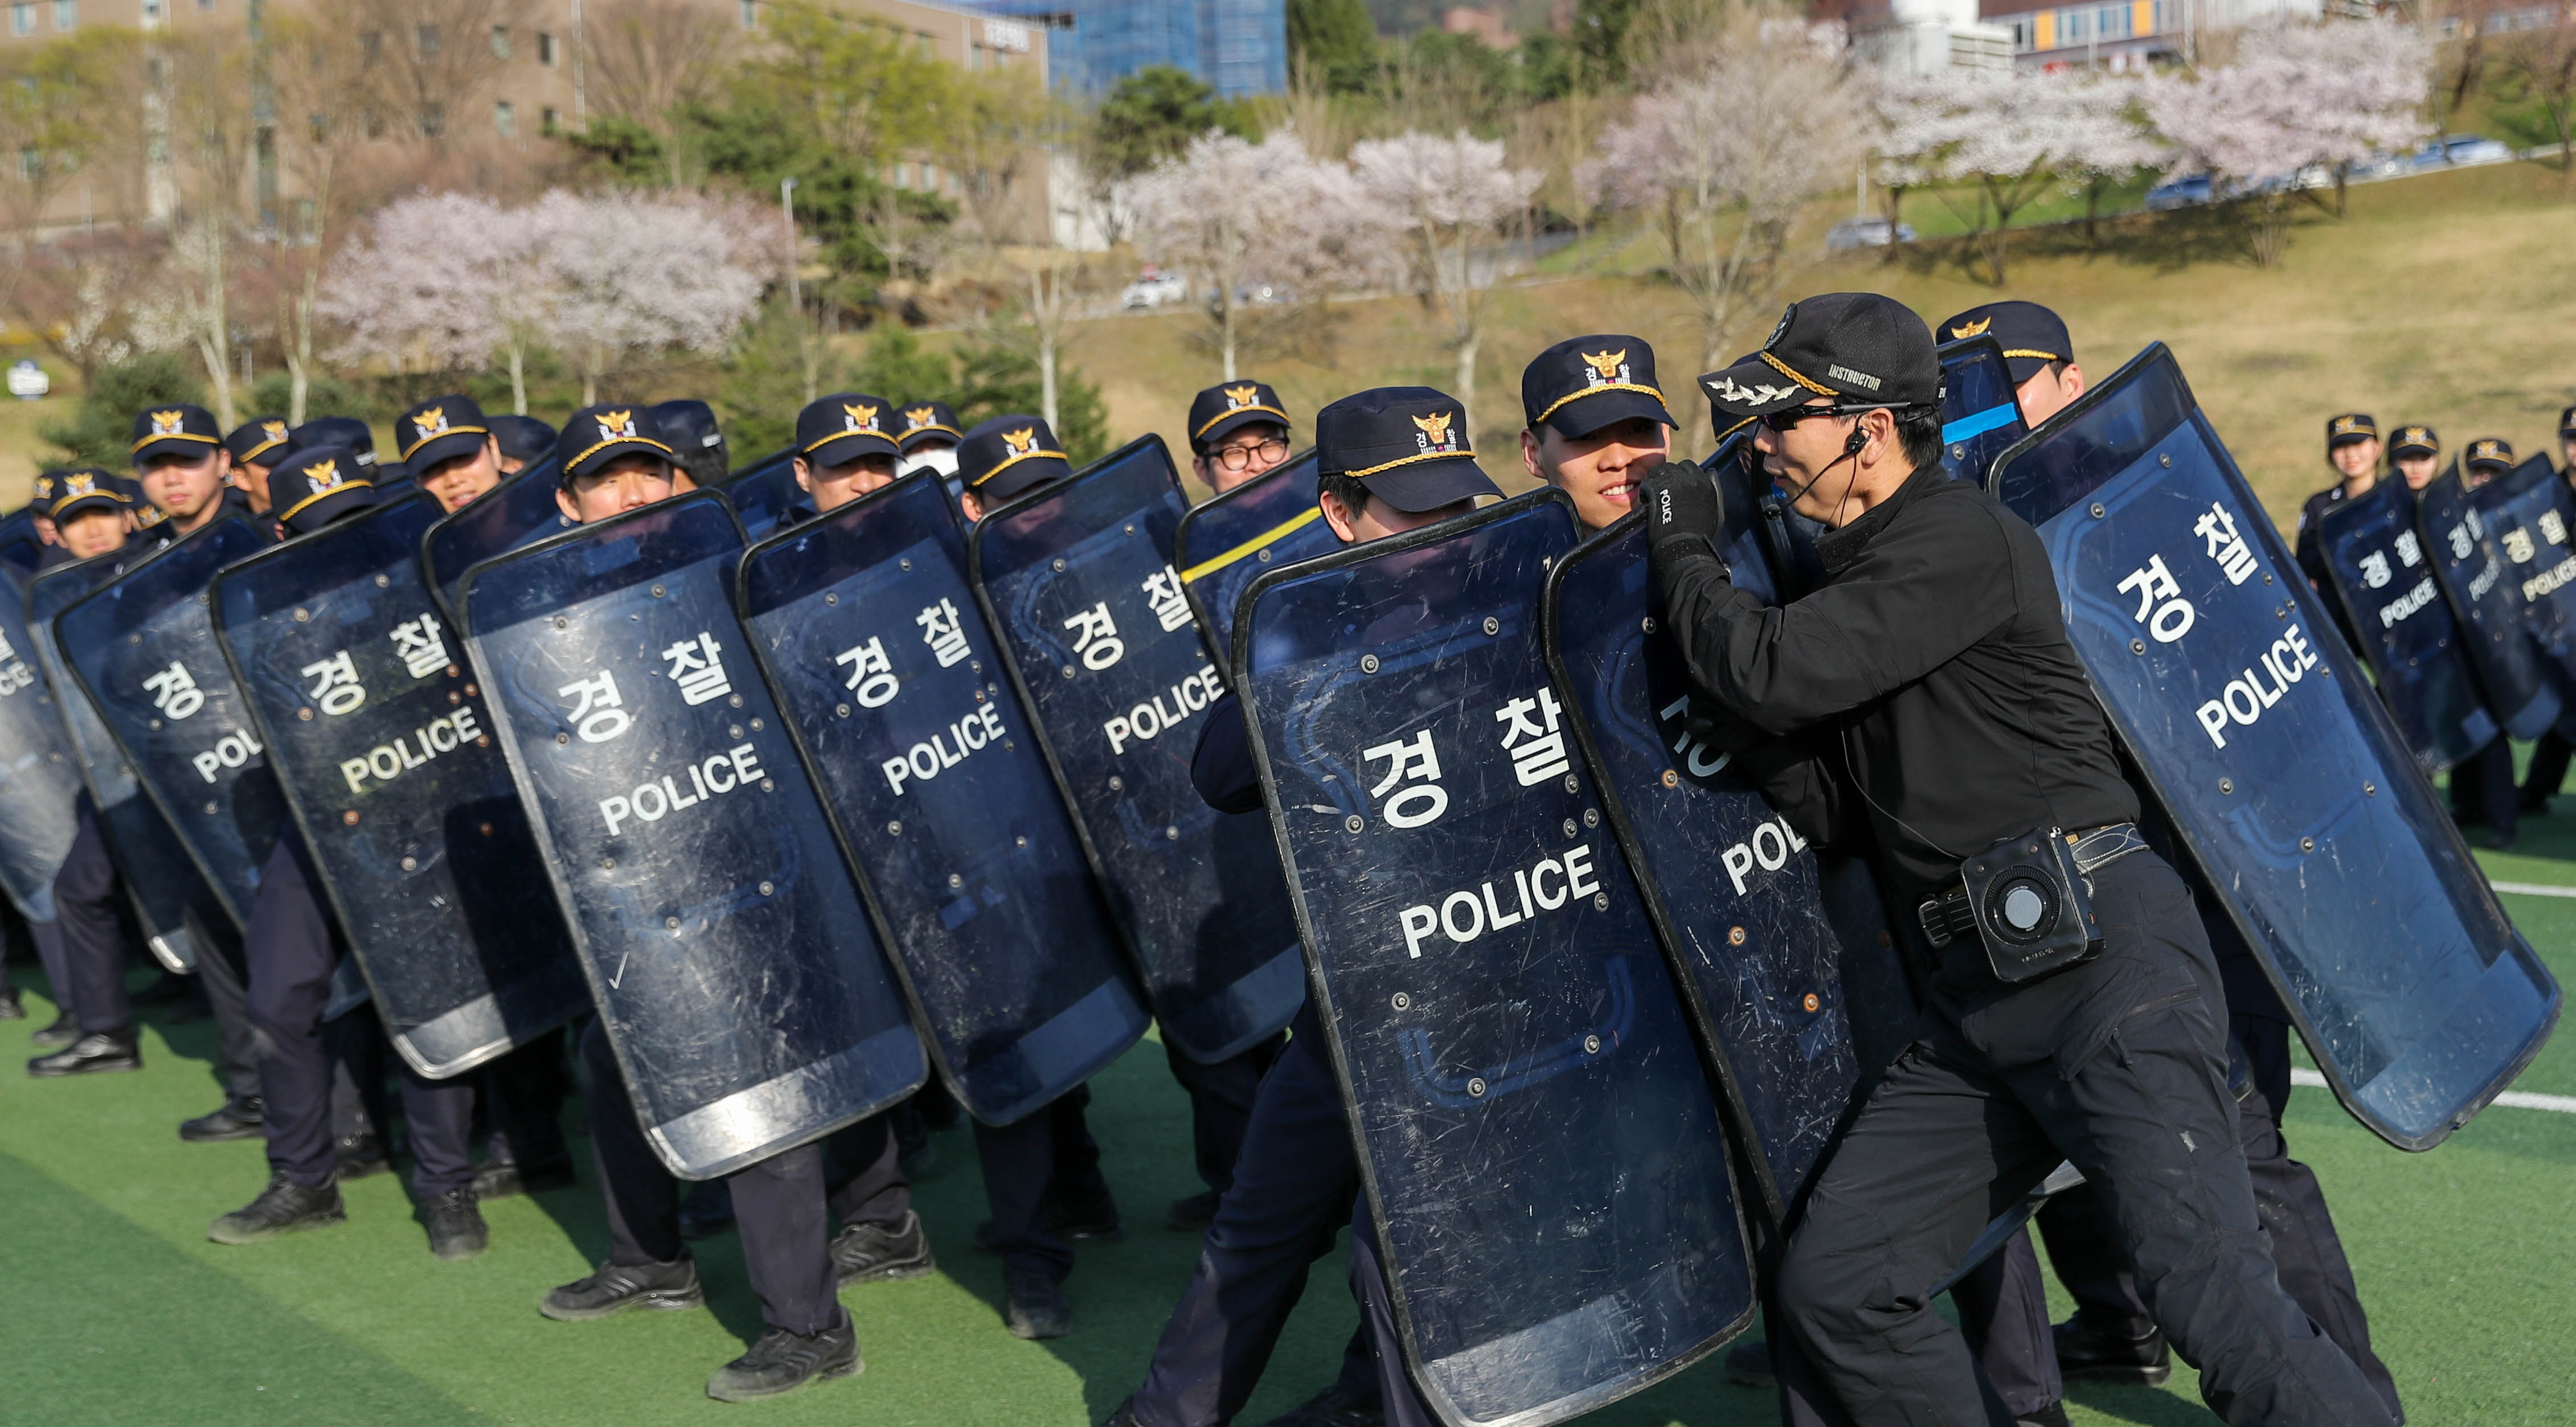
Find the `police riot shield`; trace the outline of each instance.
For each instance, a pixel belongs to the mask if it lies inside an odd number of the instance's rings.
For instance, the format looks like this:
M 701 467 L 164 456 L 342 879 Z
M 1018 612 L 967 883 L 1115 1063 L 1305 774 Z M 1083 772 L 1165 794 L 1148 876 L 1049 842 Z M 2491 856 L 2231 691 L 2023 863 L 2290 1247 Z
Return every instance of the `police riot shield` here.
M 2499 732 L 2495 718 L 2484 706 L 2463 641 L 2428 560 L 2416 523 L 2414 494 L 2400 481 L 2381 481 L 2369 494 L 2337 504 L 2318 520 L 2324 563 L 2388 708 L 2420 767 L 2429 775 L 2454 766 L 2486 746 Z M 2128 593 L 2166 623 L 2146 629 L 2163 643 L 2178 639 L 2175 618 L 2160 615 L 2169 600 L 2160 573 L 2151 569 Z M 2204 542 L 2216 548 L 2241 548 L 2242 541 L 2219 543 L 2215 526 Z
M 14 580 L 0 580 L 0 887 L 26 921 L 46 924 L 54 919 L 53 881 L 71 844 L 76 826 L 74 812 L 83 777 L 53 690 L 36 669 L 37 650 L 26 619 L 28 592 Z
M 556 500 L 558 465 L 550 455 L 503 479 L 497 487 L 435 522 L 423 536 L 419 559 L 434 593 L 451 616 L 456 616 L 458 589 L 463 576 L 474 564 L 573 528 L 574 522 L 563 514 Z
M 2503 913 L 2429 783 L 2326 616 L 2164 347 L 2156 343 L 1997 464 L 1990 481 L 2000 499 L 2039 529 L 2058 582 L 2070 638 L 2146 786 L 2270 978 L 2335 1093 L 2362 1123 L 2403 1149 L 2428 1149 L 2473 1115 L 2535 1055 L 2558 1016 L 2559 988 Z
M 1265 820 L 1258 814 L 1220 815 L 1201 799 L 1188 775 L 1208 707 L 1223 693 L 1224 677 L 1202 646 L 1173 562 L 1173 533 L 1184 508 L 1173 466 L 1158 438 L 1149 436 L 986 517 L 968 536 L 969 568 L 1009 668 L 1137 957 L 1166 1042 L 1202 1064 L 1230 1057 L 1287 1025 L 1305 995 L 1295 925 Z
M 739 571 L 738 604 L 758 660 L 819 784 L 903 972 L 934 1060 L 966 1109 L 987 1124 L 1011 1124 L 1087 1079 L 1141 1037 L 1150 1018 L 1123 945 L 1034 739 L 1025 707 L 1001 676 L 993 638 L 965 579 L 964 541 L 933 471 L 922 471 L 752 548 Z
M 1751 783 L 1697 737 L 1688 679 L 1652 589 L 1640 517 L 1631 514 L 1557 561 L 1547 579 L 1542 625 L 1550 669 L 1614 835 L 1624 849 L 1683 1000 L 1710 1055 L 1731 1114 L 1744 1135 L 1764 1209 L 1779 1226 L 1854 1104 L 1855 1089 L 1892 1054 L 1913 1021 L 1913 999 L 1866 871 L 1854 897 Z M 1729 510 L 1730 565 L 1749 576 L 1763 572 L 1752 528 L 1760 517 L 1733 461 L 1717 462 Z M 1738 583 L 1772 599 L 1756 578 Z M 1863 1045 L 1881 1057 L 1864 1067 Z M 1837 919 L 1838 904 L 1861 914 Z
M 1474 513 L 1257 577 L 1238 609 L 1233 661 L 1341 1086 L 1414 1380 L 1446 1423 L 1546 1424 L 1597 1408 L 1687 1364 L 1741 1329 L 1753 1310 L 1752 1274 L 1716 1100 L 1619 845 L 1601 825 L 1602 802 L 1566 736 L 1538 639 L 1542 580 L 1575 543 L 1571 503 L 1544 489 Z
M 758 542 L 783 526 L 811 512 L 810 498 L 795 479 L 792 451 L 780 450 L 733 475 L 720 487 L 750 539 Z
M 212 609 L 220 641 L 319 877 L 396 1049 L 421 1074 L 442 1079 L 479 1065 L 588 1009 L 590 1003 L 503 754 L 492 738 L 483 693 L 419 570 L 419 540 L 441 511 L 436 499 L 419 493 L 357 514 L 232 566 L 214 580 Z
M 0 571 L 23 595 L 34 575 L 45 548 L 35 528 L 33 506 L 27 506 L 0 519 Z
M 697 1180 L 729 1173 L 878 1111 L 922 1084 L 926 1065 L 900 989 L 830 830 L 815 788 L 752 664 L 730 590 L 742 536 L 721 494 L 698 491 L 476 565 L 460 586 L 468 649 L 607 1034 L 649 1140 L 674 1175 Z
M 1317 455 L 1311 448 L 1270 471 L 1187 511 L 1176 526 L 1174 562 L 1205 640 L 1221 669 L 1229 663 L 1232 622 L 1241 593 L 1256 576 L 1272 567 L 1331 551 L 1340 543 L 1320 516 Z
M 273 541 L 248 521 L 227 513 L 64 610 L 54 625 L 72 677 L 86 693 L 208 888 L 237 928 L 246 927 L 258 882 L 287 817 L 285 803 L 241 695 L 214 637 L 208 587 L 217 570 L 273 546 Z
M 2540 649 L 2563 703 L 2576 703 L 2576 551 L 2571 551 L 2569 531 L 2576 518 L 2576 502 L 2545 456 L 2533 456 L 2507 473 L 2468 493 L 2470 503 L 2507 561 L 2505 582 L 2521 602 L 2525 627 Z
M 1983 334 L 1939 347 L 1945 383 L 1942 405 L 1943 466 L 1954 479 L 1982 483 L 1993 459 L 2028 434 L 2017 402 L 2017 388 L 1998 340 Z
M 2524 625 L 2522 597 L 2506 577 L 2506 562 L 2479 512 L 2473 507 L 2456 461 L 2418 495 L 2416 515 L 2420 540 L 2454 616 L 2461 646 L 2477 676 L 2487 709 L 2513 739 L 2535 740 L 2559 721 L 2563 700 L 2545 676 L 2539 648 Z
M 197 953 L 186 915 L 201 886 L 193 866 L 159 808 L 146 795 L 88 695 L 71 679 L 53 624 L 62 609 L 124 573 L 162 547 L 160 542 L 137 537 L 122 550 L 41 573 L 30 585 L 27 607 L 29 632 L 107 845 L 146 942 L 157 960 L 172 972 L 193 973 Z

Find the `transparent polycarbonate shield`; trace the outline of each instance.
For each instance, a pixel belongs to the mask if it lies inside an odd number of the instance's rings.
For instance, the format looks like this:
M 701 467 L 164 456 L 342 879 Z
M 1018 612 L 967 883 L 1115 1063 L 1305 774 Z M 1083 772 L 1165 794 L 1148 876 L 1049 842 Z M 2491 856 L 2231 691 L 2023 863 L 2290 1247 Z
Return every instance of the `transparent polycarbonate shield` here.
M 2418 495 L 2416 515 L 2420 542 L 2453 613 L 2460 643 L 2477 677 L 2486 708 L 2512 738 L 2533 741 L 2557 723 L 2563 710 L 2560 695 L 2545 676 L 2539 648 L 2524 624 L 2522 596 L 2507 578 L 2508 566 L 2497 541 L 2474 506 L 2456 462 Z
M 248 520 L 224 514 L 66 608 L 54 624 L 73 679 L 81 686 L 207 886 L 237 928 L 246 927 L 261 875 L 287 817 L 287 808 L 244 700 L 217 643 L 210 615 L 209 584 L 222 567 L 274 547 L 274 543 Z
M 1982 483 L 1993 459 L 2029 433 L 2017 403 L 2016 387 L 1999 343 L 1991 336 L 1982 335 L 1944 345 L 1938 350 L 1946 383 L 1942 406 L 1943 465 L 1953 478 Z
M 1412 1376 L 1445 1423 L 1545 1424 L 1597 1408 L 1682 1367 L 1741 1329 L 1753 1309 L 1752 1275 L 1712 1084 L 1596 789 L 1568 737 L 1538 639 L 1542 580 L 1575 543 L 1570 501 L 1552 489 L 1256 579 L 1239 610 L 1234 658 L 1281 852 L 1289 865 L 1332 1061 L 1342 1082 Z
M 720 487 L 750 539 L 756 542 L 776 532 L 782 526 L 812 515 L 811 499 L 795 479 L 792 452 L 780 450 L 733 475 Z
M 753 644 L 882 920 L 939 1068 L 967 1110 L 988 1124 L 1011 1124 L 1084 1081 L 1141 1037 L 1150 1018 L 1120 937 L 1030 729 L 1028 713 L 1000 670 L 993 637 L 965 578 L 964 542 L 934 472 L 924 471 L 755 546 L 742 564 L 737 599 Z
M 132 539 L 125 549 L 46 571 L 31 583 L 28 598 L 29 631 L 106 841 L 148 947 L 163 965 L 174 972 L 193 972 L 197 954 L 186 911 L 201 889 L 194 866 L 157 806 L 146 795 L 90 698 L 69 675 L 54 628 L 54 619 L 65 608 L 160 550 L 160 542 Z
M 2364 1124 L 2403 1149 L 2428 1149 L 2473 1115 L 2537 1053 L 2559 1013 L 2559 988 L 2502 911 L 2431 787 L 2196 402 L 2169 352 L 2155 344 L 1996 465 L 1991 482 L 2005 503 L 2039 529 L 2058 581 L 2070 637 L 2116 730 L 2162 810 L 2267 973 L 2336 1094 Z
M 52 687 L 39 671 L 37 647 L 27 621 L 28 591 L 14 580 L 0 580 L 0 888 L 28 922 L 47 923 L 54 919 L 53 881 L 71 844 L 76 829 L 75 804 L 82 787 L 81 768 Z
M 2576 522 L 2576 502 L 2545 456 L 2536 456 L 2469 493 L 2469 501 L 2506 561 L 2504 582 L 2521 603 L 2525 628 L 2538 646 L 2563 702 L 2576 701 L 2576 550 L 2571 550 L 2569 531 Z
M 2460 628 L 2444 598 L 2416 523 L 2414 494 L 2400 480 L 2380 481 L 2368 494 L 2338 504 L 2318 519 L 2318 536 L 2324 563 L 2388 708 L 2420 767 L 2429 775 L 2457 765 L 2499 734 L 2496 718 L 2485 708 Z
M 729 1173 L 875 1112 L 919 1087 L 926 1073 L 920 1040 L 809 776 L 755 667 L 731 598 L 742 535 L 720 493 L 698 491 L 476 565 L 460 586 L 468 649 L 607 1033 L 648 1138 L 672 1173 L 696 1180 Z
M 574 521 L 563 515 L 555 497 L 559 484 L 555 459 L 550 455 L 513 474 L 470 504 L 436 521 L 423 537 L 420 558 L 426 577 L 445 610 L 454 616 L 461 577 L 475 564 L 573 528 Z
M 1189 778 L 1192 755 L 1226 680 L 1203 646 L 1172 559 L 1173 533 L 1184 508 L 1174 469 L 1158 438 L 1147 437 L 986 517 L 968 536 L 969 568 L 1002 650 L 1137 958 L 1166 1042 L 1203 1064 L 1230 1057 L 1288 1024 L 1305 995 L 1296 929 L 1266 821 L 1258 814 L 1222 815 L 1206 805 Z
M 1207 643 L 1221 666 L 1230 658 L 1231 628 L 1238 600 L 1253 579 L 1270 568 L 1331 551 L 1340 543 L 1320 515 L 1316 453 L 1310 448 L 1270 471 L 1187 511 L 1176 528 L 1174 561 Z
M 228 568 L 213 583 L 216 630 L 320 879 L 397 1051 L 427 1076 L 449 1077 L 492 1059 L 587 1010 L 591 1004 L 478 682 L 463 660 L 463 644 L 419 572 L 418 543 L 441 509 L 434 497 L 419 494 L 362 512 Z
M 1631 515 L 1561 559 L 1548 579 L 1543 629 L 1556 689 L 1602 794 L 1603 809 L 1628 856 L 1682 996 L 1716 1067 L 1736 1123 L 1759 1153 L 1748 1158 L 1772 1222 L 1782 1224 L 1848 1113 L 1865 1073 L 1853 1031 L 1857 1019 L 1881 1048 L 1912 1021 L 1912 999 L 1885 926 L 1838 926 L 1830 898 L 1842 896 L 1827 867 L 1744 776 L 1697 735 L 1689 683 L 1653 592 L 1640 519 Z M 1740 571 L 1760 566 L 1749 536 L 1757 514 L 1730 489 L 1731 563 Z M 1859 905 L 1871 908 L 1877 899 L 1864 871 Z

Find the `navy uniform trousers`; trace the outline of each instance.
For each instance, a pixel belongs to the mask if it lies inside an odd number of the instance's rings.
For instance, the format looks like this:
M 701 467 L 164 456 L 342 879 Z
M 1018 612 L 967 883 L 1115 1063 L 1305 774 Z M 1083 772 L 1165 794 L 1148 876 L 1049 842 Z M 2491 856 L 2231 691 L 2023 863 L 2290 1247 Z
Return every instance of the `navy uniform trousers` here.
M 984 1246 L 1004 1258 L 1006 1269 L 1034 1270 L 1060 1283 L 1069 1275 L 1075 1257 L 1071 1246 L 1048 1221 L 1049 1206 L 1073 1213 L 1108 1202 L 1109 1190 L 1099 1167 L 1100 1151 L 1087 1126 L 1088 1084 L 1078 1085 L 1040 1109 L 1007 1126 L 995 1127 L 975 1120 L 973 1128 L 991 1219 L 980 1237 Z
M 1167 1037 L 1163 1043 L 1170 1072 L 1191 1099 L 1194 1167 L 1207 1189 L 1220 1197 L 1230 1188 L 1259 1085 L 1285 1044 L 1285 1032 L 1269 1036 L 1231 1057 L 1202 1065 L 1179 1052 Z
M 1984 1424 L 1993 1421 L 1958 1331 L 1935 1311 L 1926 1289 L 1949 1271 L 1990 1218 L 2067 1158 L 2098 1187 L 2104 1222 L 2135 1273 L 2139 1295 L 2183 1359 L 2200 1367 L 2203 1400 L 2228 1423 L 2393 1425 L 2394 1419 L 2359 1369 L 2282 1290 L 2256 1204 L 2228 1079 L 2221 976 L 2187 888 L 2161 858 L 2141 850 L 2093 873 L 2106 950 L 2098 959 L 2017 988 L 1983 978 L 1975 939 L 1952 943 L 1923 1031 L 1890 1068 L 1825 1167 L 1787 1250 L 1777 1291 L 1783 1335 L 1855 1423 Z
M 1319 1023 L 1310 1007 L 1301 1011 L 1291 1038 L 1259 1085 L 1231 1185 L 1222 1195 L 1199 1261 L 1157 1344 L 1145 1381 L 1130 1402 L 1143 1427 L 1222 1427 L 1240 1412 L 1261 1378 L 1314 1262 L 1330 1254 L 1340 1228 L 1351 1225 L 1349 1281 L 1363 1312 L 1363 1327 L 1344 1354 L 1341 1386 L 1354 1400 L 1382 1399 L 1390 1427 L 1430 1427 L 1437 1421 L 1410 1381 L 1403 1360 L 1339 1086 L 1325 1061 Z
M 291 827 L 282 834 L 262 874 L 244 943 L 249 969 L 249 1007 L 259 1044 L 268 1156 L 273 1170 L 302 1186 L 319 1187 L 335 1178 L 332 1058 L 325 1045 L 323 1023 L 332 972 L 346 946 L 324 906 L 303 839 Z M 402 1098 L 414 1163 L 413 1188 L 426 1200 L 471 1184 L 473 1173 L 466 1149 L 473 1102 L 471 1081 L 432 1081 L 405 1065 L 401 1066 Z

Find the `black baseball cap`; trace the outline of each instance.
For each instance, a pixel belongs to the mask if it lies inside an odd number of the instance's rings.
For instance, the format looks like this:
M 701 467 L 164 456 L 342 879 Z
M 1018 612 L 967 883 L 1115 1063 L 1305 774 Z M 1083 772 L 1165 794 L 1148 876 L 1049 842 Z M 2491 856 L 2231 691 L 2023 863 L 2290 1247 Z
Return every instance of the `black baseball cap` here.
M 289 425 L 283 417 L 263 417 L 254 419 L 235 428 L 222 443 L 237 463 L 265 465 L 281 457 L 290 440 Z
M 291 534 L 301 534 L 321 528 L 340 515 L 375 504 L 378 499 L 370 477 L 350 448 L 331 445 L 301 446 L 270 471 L 273 517 Z
M 603 403 L 581 408 L 570 415 L 556 441 L 560 484 L 593 473 L 621 455 L 647 454 L 669 461 L 675 454 L 655 423 L 652 408 L 628 404 Z
M 1429 387 L 1379 387 L 1341 398 L 1317 413 L 1316 438 L 1319 473 L 1357 478 L 1371 494 L 1408 515 L 1428 511 L 1476 496 L 1502 494 L 1474 460 L 1462 402 Z
M 700 452 L 712 452 L 721 458 L 726 454 L 725 443 L 715 414 L 708 403 L 695 399 L 674 399 L 653 406 L 653 418 L 676 454 L 693 457 Z
M 996 417 L 968 430 L 958 445 L 958 475 L 964 487 L 988 504 L 1012 498 L 1047 482 L 1071 476 L 1071 465 L 1047 422 L 1036 415 L 1019 414 Z
M 1543 422 L 1568 439 L 1580 439 L 1613 424 L 1639 418 L 1676 426 L 1658 385 L 1652 349 L 1643 339 L 1623 334 L 1602 334 L 1569 339 L 1546 348 L 1527 365 L 1521 382 L 1526 424 L 1534 432 Z
M 397 459 L 410 468 L 427 469 L 444 461 L 476 454 L 491 437 L 490 427 L 477 403 L 459 392 L 420 401 L 405 411 L 396 424 Z
M 2464 463 L 2469 469 L 2490 468 L 2498 471 L 2511 469 L 2516 461 L 2514 449 L 2509 441 L 2494 436 L 2470 441 L 2464 453 Z
M 1807 403 L 1820 395 L 1850 407 L 1901 407 L 1938 404 L 1943 394 L 1943 379 L 1930 329 L 1908 307 L 1879 293 L 1827 293 L 1789 304 L 1768 340 L 1752 357 L 1700 379 L 1716 410 L 1738 421 Z
M 132 426 L 131 457 L 137 467 L 157 456 L 168 454 L 193 459 L 204 456 L 210 448 L 221 447 L 221 434 L 214 417 L 201 406 L 183 404 L 149 407 L 137 413 Z
M 2356 412 L 2337 415 L 2329 418 L 2326 424 L 2328 450 L 2351 442 L 2380 439 L 2380 432 L 2374 417 L 2369 414 Z
M 2437 433 L 2427 425 L 2410 424 L 2397 427 L 2390 440 L 2389 451 L 2391 458 L 2410 456 L 2434 456 L 2439 454 L 2441 447 Z
M 1285 429 L 1291 422 L 1273 386 L 1258 380 L 1216 384 L 1201 391 L 1193 398 L 1188 417 L 1189 440 L 1193 453 L 1205 453 L 1234 431 L 1255 423 L 1270 423 Z
M 499 444 L 503 457 L 523 462 L 535 462 L 550 454 L 557 440 L 557 430 L 538 418 L 515 414 L 487 416 L 486 422 Z
M 945 402 L 930 401 L 904 405 L 900 411 L 901 430 L 897 443 L 902 454 L 910 455 L 922 445 L 934 441 L 944 441 L 953 446 L 962 440 L 962 431 L 954 409 Z
M 309 446 L 335 446 L 345 449 L 358 467 L 371 469 L 376 463 L 375 439 L 371 428 L 361 419 L 345 416 L 324 416 L 311 419 L 290 433 L 290 450 L 301 450 Z
M 127 510 L 133 508 L 134 498 L 114 474 L 97 467 L 84 467 L 52 473 L 50 499 L 41 509 L 50 518 L 59 522 L 80 511 L 96 508 Z
M 2022 383 L 2051 362 L 2070 362 L 2075 360 L 2071 338 L 2061 316 L 2045 306 L 2027 301 L 2007 300 L 1976 305 L 1941 322 L 1934 328 L 1937 341 L 1962 341 L 1990 335 L 2000 344 L 2014 383 Z
M 838 393 L 821 398 L 805 406 L 798 415 L 795 434 L 796 452 L 812 463 L 832 467 L 846 465 L 864 455 L 879 454 L 898 459 L 903 453 L 890 433 L 894 404 L 881 397 L 858 393 Z

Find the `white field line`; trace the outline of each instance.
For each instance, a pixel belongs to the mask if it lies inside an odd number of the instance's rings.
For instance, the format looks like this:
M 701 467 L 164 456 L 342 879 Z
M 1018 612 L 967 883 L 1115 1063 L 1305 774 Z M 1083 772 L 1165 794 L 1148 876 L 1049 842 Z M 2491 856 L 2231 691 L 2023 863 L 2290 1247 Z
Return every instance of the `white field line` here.
M 2576 1114 L 2576 1097 L 2525 1092 L 2505 1091 L 2496 1096 L 2492 1103 L 2501 1106 Z M 2291 1070 L 2292 1085 L 2326 1089 L 2329 1083 L 2320 1072 L 2297 1066 Z
M 2576 898 L 2576 887 L 2506 881 L 2491 881 L 2490 886 L 2498 892 L 2564 898 Z

